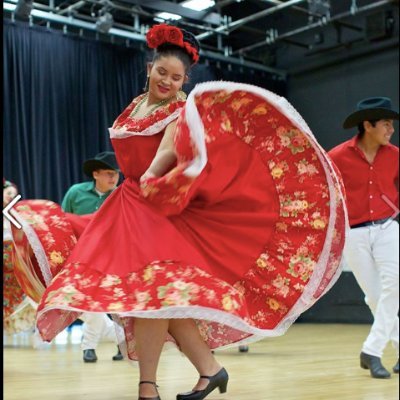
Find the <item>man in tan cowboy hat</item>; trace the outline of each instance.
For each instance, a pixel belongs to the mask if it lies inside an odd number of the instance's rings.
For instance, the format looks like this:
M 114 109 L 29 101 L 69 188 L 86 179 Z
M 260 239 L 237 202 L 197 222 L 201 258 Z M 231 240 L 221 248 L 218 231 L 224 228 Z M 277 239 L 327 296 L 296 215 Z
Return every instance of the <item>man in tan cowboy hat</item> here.
M 392 371 L 399 374 L 399 321 L 398 317 L 399 297 L 399 226 L 396 220 L 398 212 L 399 148 L 389 142 L 394 132 L 393 120 L 399 120 L 399 112 L 392 110 L 391 101 L 388 97 L 372 97 L 359 101 L 356 110 L 345 119 L 343 125 L 344 129 L 358 128 L 358 135 L 334 148 L 328 153 L 340 171 L 345 185 L 349 218 L 351 229 L 347 239 L 344 254 L 346 262 L 352 270 L 365 295 L 365 299 L 374 317 L 374 321 L 368 336 L 363 344 L 360 356 L 360 364 L 362 368 L 369 369 L 372 378 L 390 378 L 390 372 L 381 364 L 381 357 L 386 346 L 390 340 L 397 353 L 397 362 Z
M 119 179 L 119 169 L 114 152 L 106 151 L 98 154 L 93 158 L 86 160 L 83 164 L 83 171 L 93 181 L 74 184 L 66 193 L 62 202 L 62 207 L 64 211 L 80 215 L 89 214 L 97 211 L 107 198 L 117 186 Z M 84 313 L 81 318 L 84 322 L 82 333 L 82 341 L 83 359 L 85 363 L 97 362 L 96 348 L 101 338 L 106 338 L 113 341 L 117 341 L 113 322 L 108 318 L 106 314 L 96 314 Z M 113 360 L 122 360 L 123 357 L 118 347 L 118 353 L 113 356 Z

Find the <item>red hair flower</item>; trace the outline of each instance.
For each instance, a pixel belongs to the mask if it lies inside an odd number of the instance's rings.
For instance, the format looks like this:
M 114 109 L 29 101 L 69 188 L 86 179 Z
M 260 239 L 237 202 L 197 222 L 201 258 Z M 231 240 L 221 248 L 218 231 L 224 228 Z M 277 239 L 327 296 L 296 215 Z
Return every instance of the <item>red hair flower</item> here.
M 189 55 L 194 63 L 198 62 L 199 57 L 197 49 L 193 47 L 190 43 L 184 40 L 184 35 L 181 29 L 174 26 L 170 26 L 166 24 L 159 24 L 154 26 L 147 32 L 146 39 L 149 48 L 156 49 L 160 46 L 165 43 L 169 43 L 180 47 L 184 49 Z
M 156 25 L 151 28 L 148 32 L 146 36 L 146 40 L 149 47 L 150 48 L 156 48 L 161 44 L 163 43 L 164 39 L 164 34 L 165 26 L 166 25 L 162 24 L 160 25 Z
M 183 35 L 182 31 L 179 28 L 170 26 L 168 30 L 167 31 L 167 42 L 174 44 L 178 46 L 183 47 L 184 44 Z
M 183 47 L 184 44 L 182 31 L 178 28 L 173 26 L 169 26 L 165 24 L 160 24 L 152 27 L 148 32 L 146 36 L 147 43 L 150 48 L 156 48 L 165 43 L 170 43 L 178 46 Z

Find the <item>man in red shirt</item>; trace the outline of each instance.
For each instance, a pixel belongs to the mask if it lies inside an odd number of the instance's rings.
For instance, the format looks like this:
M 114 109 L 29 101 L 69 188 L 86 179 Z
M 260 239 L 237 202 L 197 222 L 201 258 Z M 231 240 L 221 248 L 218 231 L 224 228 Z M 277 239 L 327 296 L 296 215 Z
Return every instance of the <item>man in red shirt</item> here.
M 374 321 L 368 336 L 363 344 L 360 356 L 360 364 L 362 368 L 369 369 L 372 378 L 389 378 L 390 374 L 380 362 L 385 346 L 391 341 L 397 352 L 397 359 L 399 350 L 399 321 L 398 317 L 399 297 L 399 225 L 396 219 L 398 212 L 399 148 L 389 142 L 394 132 L 393 119 L 399 120 L 399 114 L 391 108 L 391 100 L 386 97 L 372 97 L 360 101 L 357 106 L 357 110 L 349 115 L 342 126 L 346 129 L 357 127 L 359 132 L 356 136 L 332 149 L 329 154 L 341 173 L 346 191 L 346 198 L 351 229 L 347 238 L 344 255 L 366 297 L 365 299 L 374 317 Z M 399 373 L 399 359 L 393 369 L 394 373 Z

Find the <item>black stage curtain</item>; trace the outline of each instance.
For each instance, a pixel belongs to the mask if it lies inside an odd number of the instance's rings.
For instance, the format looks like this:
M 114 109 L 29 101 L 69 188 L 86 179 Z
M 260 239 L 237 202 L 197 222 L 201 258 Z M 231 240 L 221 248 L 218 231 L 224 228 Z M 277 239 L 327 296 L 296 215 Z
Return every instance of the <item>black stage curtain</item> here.
M 141 89 L 145 80 L 144 55 L 135 50 L 94 41 L 84 40 L 41 28 L 4 22 L 3 36 L 4 70 L 3 175 L 19 186 L 23 198 L 44 198 L 59 202 L 70 185 L 85 180 L 82 170 L 83 161 L 102 151 L 111 150 L 107 129 L 120 112 Z
M 147 54 L 134 48 L 75 37 L 37 26 L 28 27 L 28 24 L 3 20 L 3 88 L 4 92 L 3 127 L 3 176 L 16 183 L 23 198 L 47 199 L 60 202 L 67 189 L 73 184 L 87 179 L 82 172 L 82 162 L 102 151 L 112 150 L 108 130 L 114 120 L 133 98 L 141 92 L 145 82 Z M 257 73 L 231 72 L 226 69 L 214 66 L 198 65 L 193 71 L 190 82 L 184 89 L 187 93 L 198 82 L 223 79 L 257 84 L 284 96 L 285 83 L 262 77 Z

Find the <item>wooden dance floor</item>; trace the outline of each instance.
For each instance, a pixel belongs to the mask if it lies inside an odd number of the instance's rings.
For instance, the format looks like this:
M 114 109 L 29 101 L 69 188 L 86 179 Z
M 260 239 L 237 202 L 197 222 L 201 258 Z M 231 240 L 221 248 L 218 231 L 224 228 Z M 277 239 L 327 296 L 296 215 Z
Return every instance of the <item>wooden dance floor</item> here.
M 237 348 L 216 352 L 217 358 L 231 375 L 227 394 L 212 393 L 207 399 L 214 400 L 394 400 L 399 398 L 399 376 L 395 374 L 388 380 L 371 379 L 368 371 L 360 368 L 358 360 L 361 345 L 369 329 L 369 325 L 313 324 L 298 323 L 291 327 L 285 336 L 267 339 L 250 346 L 250 353 L 239 353 Z M 97 349 L 98 362 L 93 364 L 83 364 L 80 343 L 81 328 L 77 326 L 60 334 L 55 343 L 43 345 L 36 349 L 32 348 L 33 336 L 26 334 L 4 337 L 4 400 L 137 400 L 138 368 L 124 361 L 111 361 L 116 351 L 115 345 L 109 342 L 102 342 Z M 174 348 L 162 353 L 158 381 L 161 400 L 175 400 L 176 393 L 189 390 L 198 377 L 188 361 Z M 397 360 L 393 348 L 387 348 L 382 362 L 390 370 Z

